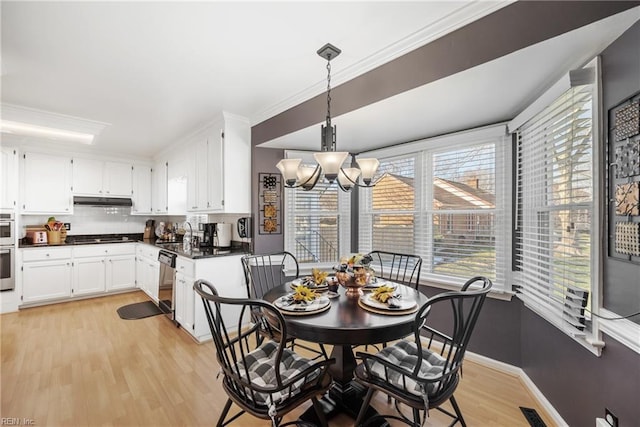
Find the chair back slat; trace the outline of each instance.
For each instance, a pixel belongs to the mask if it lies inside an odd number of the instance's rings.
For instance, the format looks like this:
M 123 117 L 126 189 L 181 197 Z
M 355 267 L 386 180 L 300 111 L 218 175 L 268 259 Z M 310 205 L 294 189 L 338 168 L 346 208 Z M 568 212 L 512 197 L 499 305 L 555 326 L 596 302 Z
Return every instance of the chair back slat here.
M 372 258 L 371 266 L 375 273 L 376 277 L 378 277 L 411 286 L 418 290 L 422 261 L 422 257 L 415 255 L 375 250 L 369 253 Z
M 242 257 L 243 270 L 245 275 L 245 281 L 248 297 L 260 299 L 271 289 L 282 284 L 285 280 L 291 280 L 297 278 L 299 274 L 299 266 L 297 260 L 293 254 L 286 251 L 272 254 L 246 255 Z

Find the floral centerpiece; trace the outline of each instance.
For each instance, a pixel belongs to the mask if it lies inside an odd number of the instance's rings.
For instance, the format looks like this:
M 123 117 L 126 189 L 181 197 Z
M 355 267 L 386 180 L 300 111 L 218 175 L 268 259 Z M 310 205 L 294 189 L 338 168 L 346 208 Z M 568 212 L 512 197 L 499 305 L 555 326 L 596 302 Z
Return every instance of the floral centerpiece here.
M 339 283 L 347 289 L 346 295 L 350 296 L 358 296 L 362 294 L 361 288 L 367 285 L 374 276 L 373 270 L 369 267 L 373 257 L 369 255 L 355 254 L 347 257 L 341 257 L 340 264 L 335 267 L 336 273 L 335 275 Z

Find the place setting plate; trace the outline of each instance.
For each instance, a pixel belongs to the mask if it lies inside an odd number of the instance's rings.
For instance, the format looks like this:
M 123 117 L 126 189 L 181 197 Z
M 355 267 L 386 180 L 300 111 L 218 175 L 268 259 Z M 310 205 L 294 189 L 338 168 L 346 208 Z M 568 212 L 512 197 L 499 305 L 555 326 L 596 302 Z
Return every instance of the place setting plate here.
M 328 290 L 328 285 L 326 281 L 322 284 L 318 285 L 314 282 L 312 278 L 308 277 L 303 277 L 294 279 L 290 283 L 290 287 L 293 289 L 300 285 L 306 286 L 310 289 L 321 291 Z
M 291 293 L 278 298 L 274 301 L 274 305 L 285 315 L 304 315 L 320 313 L 328 309 L 331 304 L 329 298 L 325 296 L 321 296 L 309 302 L 301 303 L 292 302 Z
M 413 298 L 406 296 L 402 296 L 399 298 L 393 298 L 391 304 L 386 302 L 384 303 L 373 298 L 373 294 L 369 293 L 362 295 L 358 301 L 359 305 L 365 310 L 380 314 L 389 315 L 401 315 L 410 314 L 416 312 L 418 308 L 418 304 Z
M 363 291 L 371 291 L 376 289 L 382 286 L 386 286 L 396 290 L 397 286 L 397 283 L 387 281 L 383 279 L 376 279 L 371 282 L 363 287 Z

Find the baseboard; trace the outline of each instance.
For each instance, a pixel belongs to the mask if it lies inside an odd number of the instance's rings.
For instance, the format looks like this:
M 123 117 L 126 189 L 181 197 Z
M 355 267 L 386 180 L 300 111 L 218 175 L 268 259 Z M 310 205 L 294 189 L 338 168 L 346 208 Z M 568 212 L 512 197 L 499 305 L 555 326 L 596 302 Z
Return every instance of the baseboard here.
M 533 396 L 539 404 L 558 426 L 564 427 L 564 426 L 568 427 L 568 425 L 561 416 L 525 372 L 524 370 L 518 367 L 502 362 L 468 351 L 465 354 L 465 358 L 470 361 L 495 370 L 518 377 Z

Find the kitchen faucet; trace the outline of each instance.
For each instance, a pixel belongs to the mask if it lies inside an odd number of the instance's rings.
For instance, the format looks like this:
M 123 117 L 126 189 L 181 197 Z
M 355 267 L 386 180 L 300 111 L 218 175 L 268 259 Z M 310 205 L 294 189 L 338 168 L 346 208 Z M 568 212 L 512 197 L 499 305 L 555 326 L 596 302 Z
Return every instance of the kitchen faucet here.
M 183 238 L 183 250 L 188 253 L 191 249 L 194 237 L 192 227 L 190 223 L 191 222 L 185 221 L 185 225 L 188 225 L 189 229 L 189 233 L 188 238 Z

